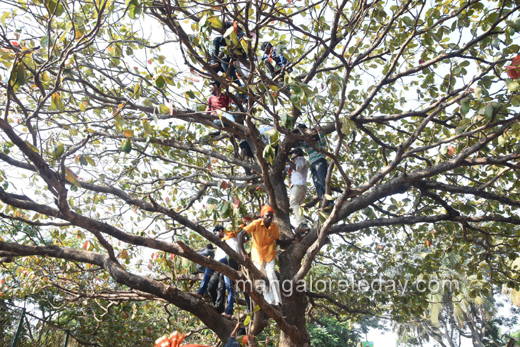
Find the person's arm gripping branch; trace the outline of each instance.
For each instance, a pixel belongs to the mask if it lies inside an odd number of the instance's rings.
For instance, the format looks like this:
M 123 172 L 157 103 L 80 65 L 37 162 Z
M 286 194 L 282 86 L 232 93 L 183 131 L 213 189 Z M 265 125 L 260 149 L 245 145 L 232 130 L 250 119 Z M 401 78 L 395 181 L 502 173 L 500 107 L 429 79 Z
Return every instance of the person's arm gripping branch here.
M 246 253 L 244 247 L 245 238 L 246 238 L 248 233 L 246 230 L 246 228 L 245 228 L 239 233 L 237 243 L 238 241 L 238 249 L 241 256 L 245 258 L 243 259 L 247 259 L 249 258 Z
M 288 161 L 287 164 L 292 170 L 297 170 L 297 166 L 295 162 L 291 161 Z
M 315 128 L 318 134 L 318 139 L 317 144 L 319 148 L 325 148 L 327 143 L 326 144 L 325 136 L 322 129 L 320 125 L 317 125 Z

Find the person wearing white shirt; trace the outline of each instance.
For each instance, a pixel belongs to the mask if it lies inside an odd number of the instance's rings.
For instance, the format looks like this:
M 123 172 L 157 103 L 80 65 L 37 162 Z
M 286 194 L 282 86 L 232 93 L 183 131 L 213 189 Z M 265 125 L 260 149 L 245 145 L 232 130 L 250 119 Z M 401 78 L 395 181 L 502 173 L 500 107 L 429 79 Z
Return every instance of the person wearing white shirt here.
M 217 225 L 214 230 L 218 237 L 225 241 L 231 249 L 238 253 L 238 241 L 236 236 L 236 232 L 225 232 L 224 226 Z M 233 307 L 235 300 L 234 282 L 228 277 L 224 276 L 225 285 L 228 295 L 228 302 L 225 311 L 222 315 L 228 318 L 231 318 L 233 311 Z M 215 259 L 222 263 L 227 265 L 236 270 L 238 270 L 238 264 L 234 259 L 230 257 L 218 246 L 215 253 Z M 195 295 L 201 299 L 207 292 L 207 288 L 210 280 L 214 272 L 212 268 L 207 267 L 200 287 L 198 291 Z
M 296 220 L 296 227 L 297 227 L 304 223 L 304 218 L 300 211 L 300 205 L 304 202 L 307 190 L 307 178 L 308 172 L 307 161 L 304 156 L 303 150 L 300 148 L 296 148 L 291 151 L 291 160 L 287 162 L 286 171 L 288 171 L 289 181 L 289 197 L 290 207 L 292 210 Z

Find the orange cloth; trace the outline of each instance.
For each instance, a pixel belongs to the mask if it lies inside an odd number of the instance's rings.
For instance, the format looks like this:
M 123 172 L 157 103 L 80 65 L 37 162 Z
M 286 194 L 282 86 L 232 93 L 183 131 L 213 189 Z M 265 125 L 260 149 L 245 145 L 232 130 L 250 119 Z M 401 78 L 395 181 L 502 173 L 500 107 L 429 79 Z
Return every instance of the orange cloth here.
M 264 205 L 264 207 L 263 205 L 260 212 L 260 216 L 263 217 L 265 213 L 269 211 L 273 213 L 274 214 L 275 212 L 273 208 L 268 205 Z
M 275 241 L 280 238 L 279 227 L 272 221 L 268 229 L 264 224 L 263 219 L 258 219 L 243 228 L 248 234 L 252 234 L 253 243 L 252 246 L 251 257 L 254 262 L 261 263 L 262 261 L 269 262 L 275 258 L 276 252 L 275 246 L 276 246 Z
M 238 229 L 234 232 L 227 232 L 225 237 L 221 239 L 223 240 L 221 241 L 225 241 L 231 238 L 233 238 L 237 236 L 237 233 Z

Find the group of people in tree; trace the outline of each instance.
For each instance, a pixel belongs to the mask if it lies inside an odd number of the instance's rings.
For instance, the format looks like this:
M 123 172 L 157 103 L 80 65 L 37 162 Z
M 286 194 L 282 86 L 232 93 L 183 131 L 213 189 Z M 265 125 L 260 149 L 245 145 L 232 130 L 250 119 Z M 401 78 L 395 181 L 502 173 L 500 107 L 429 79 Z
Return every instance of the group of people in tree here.
M 307 191 L 307 180 L 309 164 L 313 181 L 319 200 L 323 201 L 325 194 L 325 183 L 328 166 L 325 155 L 320 151 L 326 147 L 324 134 L 320 126 L 316 126 L 316 134 L 310 141 L 311 145 L 304 141 L 298 144 L 291 152 L 284 171 L 289 181 L 288 197 L 297 230 L 292 238 L 281 240 L 279 227 L 273 220 L 275 210 L 266 204 L 261 208 L 260 217 L 247 225 L 243 225 L 234 231 L 226 231 L 222 225 L 218 225 L 213 229 L 216 235 L 236 252 L 245 255 L 244 244 L 248 234 L 252 238 L 251 257 L 253 264 L 269 279 L 269 285 L 262 291 L 268 303 L 279 309 L 282 303 L 281 294 L 275 269 L 276 245 L 285 246 L 309 230 L 300 207 L 304 203 Z M 219 276 L 212 268 L 206 268 L 199 290 L 194 295 L 202 299 L 210 293 L 217 309 L 224 310 L 223 316 L 231 318 L 233 314 L 233 307 L 236 301 L 234 282 L 228 277 L 224 275 L 219 288 L 219 294 L 215 294 Z M 207 101 L 206 112 L 215 117 L 214 122 L 215 126 L 224 130 L 232 126 L 232 122 L 243 124 L 244 117 L 239 117 L 230 112 L 230 106 L 233 102 L 231 97 L 223 93 L 220 82 L 213 79 L 210 83 L 211 95 Z M 211 58 L 208 64 L 215 73 L 223 73 L 228 81 L 236 82 L 239 86 L 243 86 L 235 68 L 238 61 L 233 59 L 229 51 L 224 57 L 222 52 L 227 43 L 221 35 L 214 39 L 210 52 Z M 261 46 L 262 59 L 274 80 L 283 73 L 288 64 L 280 49 L 269 42 L 264 42 Z M 218 247 L 214 257 L 219 262 L 238 270 L 239 264 Z M 254 154 L 245 136 L 240 140 L 240 148 L 248 158 L 254 158 Z M 239 41 L 244 35 L 243 31 L 232 22 L 224 22 L 224 30 L 232 28 Z M 268 139 L 265 135 L 266 130 L 272 128 L 264 125 L 260 130 L 263 142 L 268 144 Z M 304 124 L 298 124 L 294 131 L 305 134 L 307 128 Z M 227 305 L 223 308 L 222 301 L 224 289 L 227 293 Z M 246 292 L 245 297 L 248 311 L 251 311 L 251 303 Z M 220 136 L 221 130 L 208 134 L 212 136 Z M 333 203 L 329 201 L 326 207 L 330 208 Z M 307 161 L 303 148 L 307 153 L 309 158 Z M 232 136 L 232 142 L 235 148 L 234 138 Z

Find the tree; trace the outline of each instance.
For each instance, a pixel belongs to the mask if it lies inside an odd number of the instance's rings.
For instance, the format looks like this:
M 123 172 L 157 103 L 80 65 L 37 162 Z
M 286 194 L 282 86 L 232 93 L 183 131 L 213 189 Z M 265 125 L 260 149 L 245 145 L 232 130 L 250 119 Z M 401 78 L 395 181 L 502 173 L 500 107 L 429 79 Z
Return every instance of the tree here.
M 450 278 L 456 280 L 457 287 L 443 286 L 430 294 L 429 303 L 429 310 L 422 316 L 397 325 L 396 329 L 402 341 L 406 344 L 418 346 L 433 339 L 441 346 L 461 346 L 465 341 L 470 340 L 474 346 L 494 346 L 507 344 L 508 339 L 500 333 L 500 328 L 510 328 L 516 324 L 516 314 L 513 308 L 511 314 L 512 319 L 502 317 L 496 313 L 504 305 L 496 302 L 496 286 L 491 293 L 469 296 L 470 291 L 481 286 L 487 282 L 486 274 L 473 274 L 467 277 L 459 275 L 453 268 L 453 264 L 460 264 L 461 260 L 460 255 L 448 253 L 446 257 L 441 260 L 438 270 L 440 275 L 439 280 Z
M 280 346 L 308 346 L 307 311 L 316 309 L 354 323 L 367 315 L 386 315 L 399 322 L 424 313 L 429 293 L 395 283 L 415 283 L 423 274 L 434 273 L 445 251 L 456 250 L 462 259 L 454 268 L 462 274 L 487 272 L 489 282 L 470 290 L 471 298 L 490 291 L 493 284 L 518 288 L 518 272 L 509 265 L 518 257 L 518 141 L 520 96 L 518 81 L 507 78 L 506 67 L 520 50 L 514 42 L 520 26 L 518 1 L 400 2 L 362 1 L 210 2 L 130 0 L 112 1 L 10 0 L 1 18 L 2 110 L 0 125 L 2 139 L 0 200 L 2 219 L 41 227 L 46 237 L 21 240 L 16 234 L 2 234 L 0 257 L 14 260 L 17 267 L 44 259 L 68 275 L 72 267 L 86 274 L 91 268 L 134 293 L 160 298 L 193 315 L 225 342 L 235 324 L 186 292 L 178 282 L 174 256 L 208 266 L 236 280 L 246 280 L 243 274 L 198 254 L 196 248 L 210 240 L 259 277 L 250 260 L 235 253 L 209 231 L 216 221 L 237 227 L 245 215 L 256 214 L 265 202 L 273 207 L 283 237 L 291 237 L 288 197 L 282 173 L 291 148 L 304 141 L 311 145 L 312 129 L 302 135 L 293 131 L 294 124 L 321 125 L 328 138 L 327 198 L 334 196 L 334 208 L 327 213 L 313 197 L 304 205 L 313 230 L 279 253 L 280 280 L 296 284 L 319 272 L 325 280 L 359 276 L 370 284 L 385 284 L 385 291 L 321 289 L 314 283 L 283 298 L 283 313 L 273 308 L 253 289 L 250 295 L 280 330 Z M 222 50 L 251 71 L 240 79 L 243 86 L 211 70 L 207 63 L 212 37 L 217 31 L 226 36 L 230 44 Z M 237 119 L 224 129 L 212 122 L 221 116 L 204 112 L 209 79 L 216 79 L 234 95 Z M 254 59 L 263 40 L 284 47 L 291 64 L 276 78 L 266 72 L 262 59 Z M 251 161 L 239 156 L 236 139 L 248 139 L 255 155 Z M 259 125 L 275 125 L 267 145 L 259 138 Z M 223 21 L 235 21 L 246 37 L 239 41 L 233 29 L 224 29 Z M 410 259 L 411 250 L 425 242 L 422 259 Z M 148 271 L 136 260 L 152 253 Z M 218 138 L 205 135 L 213 127 L 224 131 Z

